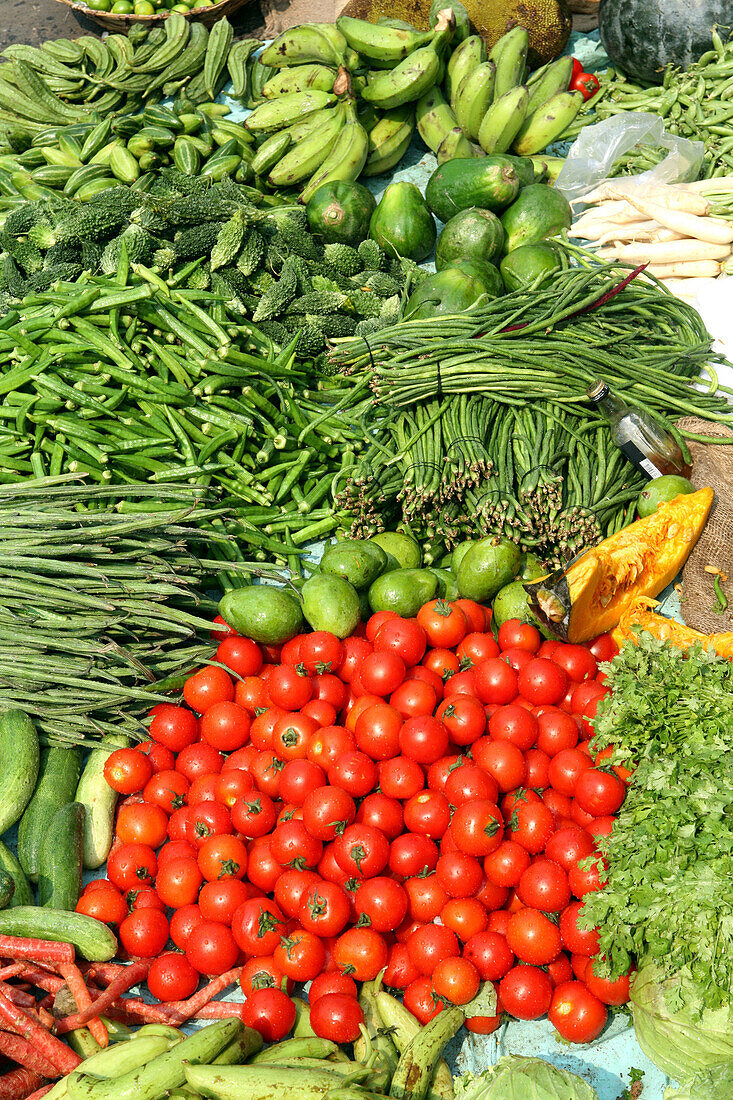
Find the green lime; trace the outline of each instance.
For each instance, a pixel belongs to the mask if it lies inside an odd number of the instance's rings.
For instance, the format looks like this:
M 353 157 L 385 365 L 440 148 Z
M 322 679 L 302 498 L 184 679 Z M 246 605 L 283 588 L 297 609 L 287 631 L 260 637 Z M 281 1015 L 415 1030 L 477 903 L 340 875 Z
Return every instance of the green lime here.
M 155 14 L 155 8 L 149 0 L 135 0 L 134 7 L 134 13 L 138 15 L 150 15 Z
M 110 10 L 113 14 L 133 14 L 133 5 L 130 0 L 115 0 Z
M 643 489 L 638 499 L 637 507 L 640 518 L 645 518 L 655 513 L 660 503 L 670 501 L 679 495 L 687 495 L 695 492 L 695 488 L 689 480 L 678 475 L 665 475 L 654 479 Z
M 500 269 L 507 290 L 513 291 L 532 284 L 539 285 L 559 271 L 561 267 L 558 254 L 551 244 L 541 241 L 523 245 L 509 253 L 501 262 Z
M 207 7 L 213 6 L 212 0 L 195 0 L 192 6 L 192 10 Z
M 87 0 L 87 7 L 92 10 L 97 11 L 110 11 L 112 4 L 112 0 Z
M 170 6 L 170 10 L 180 12 L 186 14 L 190 9 L 190 5 L 183 3 L 178 3 Z
M 537 620 L 530 607 L 529 598 L 521 580 L 514 580 L 500 589 L 492 601 L 493 619 L 494 624 L 499 627 L 505 622 L 511 619 L 516 619 L 537 626 L 544 634 L 544 629 L 541 623 Z
M 403 532 L 382 532 L 373 536 L 370 541 L 375 543 L 384 550 L 386 554 L 391 555 L 399 564 L 399 568 L 419 568 L 422 563 L 422 554 L 418 543 L 409 535 Z

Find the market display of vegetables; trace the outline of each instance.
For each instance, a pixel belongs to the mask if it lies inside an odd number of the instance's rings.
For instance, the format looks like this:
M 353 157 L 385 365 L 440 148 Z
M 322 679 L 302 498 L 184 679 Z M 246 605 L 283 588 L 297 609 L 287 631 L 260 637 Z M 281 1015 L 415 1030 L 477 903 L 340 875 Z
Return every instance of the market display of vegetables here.
M 732 1080 L 730 832 L 733 624 L 727 540 L 706 541 L 727 513 L 731 362 L 679 287 L 733 272 L 728 125 L 732 54 L 715 4 L 649 6 L 603 0 L 600 33 L 615 69 L 593 75 L 564 50 L 570 23 L 564 4 L 382 11 L 370 0 L 353 0 L 334 22 L 300 24 L 263 43 L 177 3 L 159 26 L 4 49 L 0 92 L 0 1100 L 509 1100 L 636 1100 L 657 1068 L 669 1085 L 663 1100 L 728 1097 Z M 568 142 L 592 123 L 637 110 L 660 114 L 669 135 L 703 142 L 687 176 L 634 180 L 668 151 L 642 143 L 568 185 Z M 711 634 L 684 623 L 688 572 L 701 550 L 715 615 Z M 633 1026 L 639 1062 L 594 1073 L 605 1043 Z M 92 0 L 114 14 L 159 12 L 158 0 Z M 522 1047 L 520 1022 L 548 1041 L 542 1057 L 520 1056 Z M 719 479 L 697 462 L 701 447 L 722 453 Z

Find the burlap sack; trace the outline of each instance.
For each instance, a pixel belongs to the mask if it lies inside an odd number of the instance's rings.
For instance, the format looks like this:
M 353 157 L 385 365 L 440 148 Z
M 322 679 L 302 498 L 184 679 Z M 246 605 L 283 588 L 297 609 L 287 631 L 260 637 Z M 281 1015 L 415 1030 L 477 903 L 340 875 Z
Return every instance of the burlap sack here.
M 264 37 L 270 38 L 295 25 L 306 22 L 334 22 L 346 0 L 260 0 L 260 6 L 264 20 Z
M 683 572 L 682 614 L 687 625 L 705 633 L 712 633 L 733 630 L 733 432 L 725 426 L 691 417 L 687 417 L 677 422 L 679 427 L 694 433 L 731 438 L 731 445 L 706 444 L 690 441 L 689 445 L 694 464 L 691 479 L 696 488 L 711 486 L 715 491 L 715 499 L 705 528 L 689 558 Z M 714 575 L 707 571 L 706 566 L 718 569 L 729 578 L 720 586 L 730 602 L 728 608 L 721 614 L 719 601 L 714 591 Z

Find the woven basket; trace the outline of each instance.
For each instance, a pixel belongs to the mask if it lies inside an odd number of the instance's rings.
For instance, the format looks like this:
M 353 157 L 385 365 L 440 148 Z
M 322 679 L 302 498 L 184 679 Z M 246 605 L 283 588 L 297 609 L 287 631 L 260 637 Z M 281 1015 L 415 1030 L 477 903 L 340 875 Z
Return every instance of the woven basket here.
M 170 13 L 169 11 L 161 11 L 151 15 L 120 14 L 90 9 L 79 0 L 57 0 L 77 14 L 89 19 L 111 32 L 125 32 L 134 24 L 144 24 L 150 27 L 163 23 Z M 231 16 L 239 9 L 252 2 L 252 0 L 221 0 L 210 7 L 199 8 L 183 14 L 186 19 L 203 23 L 207 27 L 212 25 L 222 18 Z

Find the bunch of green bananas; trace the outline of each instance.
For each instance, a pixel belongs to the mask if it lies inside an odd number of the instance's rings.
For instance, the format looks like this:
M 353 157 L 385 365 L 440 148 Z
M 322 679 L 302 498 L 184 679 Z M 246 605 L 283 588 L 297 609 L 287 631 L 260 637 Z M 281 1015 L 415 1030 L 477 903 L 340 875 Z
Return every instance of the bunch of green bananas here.
M 445 75 L 447 58 L 455 28 L 455 16 L 449 8 L 439 13 L 432 31 L 420 32 L 406 25 L 376 24 L 343 16 L 335 24 L 317 23 L 299 25 L 281 34 L 258 58 L 263 73 L 251 83 L 259 89 L 259 101 L 244 125 L 261 143 L 252 162 L 253 170 L 275 187 L 300 187 L 305 202 L 322 183 L 376 175 L 392 169 L 401 159 L 410 143 L 415 125 L 415 104 L 433 91 Z

